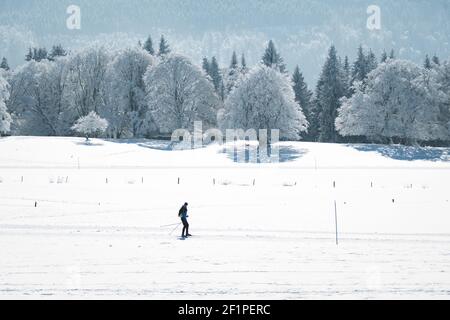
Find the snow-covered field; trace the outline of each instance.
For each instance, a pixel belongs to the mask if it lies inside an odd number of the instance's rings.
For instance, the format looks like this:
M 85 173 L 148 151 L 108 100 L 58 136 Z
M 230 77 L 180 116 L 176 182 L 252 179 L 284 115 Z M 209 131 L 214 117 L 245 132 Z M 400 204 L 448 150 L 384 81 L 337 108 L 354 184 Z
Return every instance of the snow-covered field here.
M 281 164 L 236 164 L 217 145 L 190 151 L 169 151 L 165 142 L 151 141 L 111 141 L 95 140 L 87 146 L 81 138 L 57 138 L 11 137 L 0 139 L 0 298 L 132 298 L 155 299 L 222 298 L 245 299 L 362 298 L 450 298 L 450 149 L 373 146 L 351 146 L 305 143 L 281 143 Z M 170 235 L 178 222 L 177 211 L 185 201 L 189 201 L 192 239 L 179 241 L 180 228 Z M 339 247 L 335 242 L 335 200 L 338 213 Z

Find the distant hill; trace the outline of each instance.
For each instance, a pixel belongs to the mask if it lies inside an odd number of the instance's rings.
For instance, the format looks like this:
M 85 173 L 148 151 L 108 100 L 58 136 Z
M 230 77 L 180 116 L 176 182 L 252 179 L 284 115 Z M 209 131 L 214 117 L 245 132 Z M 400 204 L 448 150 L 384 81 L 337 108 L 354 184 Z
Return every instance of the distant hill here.
M 189 56 L 200 63 L 202 57 L 216 55 L 222 64 L 228 63 L 233 50 L 245 53 L 250 64 L 258 62 L 266 42 L 270 38 L 274 39 L 290 69 L 299 63 L 311 85 L 318 75 L 329 44 L 334 43 L 341 55 L 350 55 L 352 60 L 360 43 L 373 49 L 378 56 L 383 48 L 396 50 L 398 56 L 420 62 L 426 54 L 437 54 L 443 59 L 450 57 L 450 0 L 383 0 L 375 1 L 382 9 L 382 30 L 372 32 L 366 29 L 367 7 L 375 2 L 368 0 L 219 0 L 81 0 L 75 1 L 82 8 L 82 31 L 70 31 L 65 27 L 67 6 L 75 3 L 71 0 L 2 0 L 0 4 L 0 56 L 7 56 L 13 66 L 21 63 L 27 47 L 31 45 L 49 45 L 59 42 L 71 49 L 84 46 L 92 40 L 103 42 L 113 47 L 131 45 L 152 33 L 155 43 L 163 32 L 176 50 Z

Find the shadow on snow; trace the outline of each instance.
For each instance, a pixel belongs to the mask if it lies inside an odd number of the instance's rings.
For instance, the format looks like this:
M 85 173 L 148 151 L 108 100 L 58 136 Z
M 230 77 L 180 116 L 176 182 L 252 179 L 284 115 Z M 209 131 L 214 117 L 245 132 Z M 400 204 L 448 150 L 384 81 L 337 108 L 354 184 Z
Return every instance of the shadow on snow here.
M 407 146 L 395 145 L 390 146 L 384 145 L 346 145 L 359 151 L 366 152 L 376 152 L 382 156 L 397 160 L 408 161 L 424 160 L 437 162 L 438 161 L 450 162 L 450 157 L 449 153 L 450 149 L 446 148 L 420 147 Z

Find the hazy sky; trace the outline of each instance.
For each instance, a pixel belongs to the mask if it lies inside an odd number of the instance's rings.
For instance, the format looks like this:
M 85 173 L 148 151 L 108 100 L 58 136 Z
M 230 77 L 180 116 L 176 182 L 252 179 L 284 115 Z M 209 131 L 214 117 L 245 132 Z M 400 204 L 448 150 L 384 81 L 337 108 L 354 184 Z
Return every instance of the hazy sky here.
M 173 48 L 200 63 L 203 56 L 217 56 L 222 64 L 228 64 L 233 50 L 246 54 L 249 63 L 253 64 L 259 61 L 267 41 L 273 39 L 291 71 L 298 63 L 311 84 L 317 78 L 328 48 L 333 42 L 342 56 L 348 55 L 353 59 L 359 44 L 371 47 L 378 56 L 383 49 L 395 49 L 398 56 L 411 59 L 418 62 L 423 60 L 425 54 L 436 54 L 447 60 L 450 50 L 450 0 L 380 0 L 376 1 L 354 0 L 151 0 L 0 0 L 0 56 L 6 56 L 14 67 L 22 62 L 27 47 L 33 45 L 50 46 L 55 43 L 60 43 L 72 50 L 85 46 L 94 40 L 115 48 L 131 45 L 151 33 L 156 43 L 161 33 L 165 34 Z M 78 5 L 81 10 L 81 30 L 69 30 L 66 25 L 68 5 Z M 379 30 L 367 29 L 368 7 L 375 3 L 380 9 L 381 26 Z

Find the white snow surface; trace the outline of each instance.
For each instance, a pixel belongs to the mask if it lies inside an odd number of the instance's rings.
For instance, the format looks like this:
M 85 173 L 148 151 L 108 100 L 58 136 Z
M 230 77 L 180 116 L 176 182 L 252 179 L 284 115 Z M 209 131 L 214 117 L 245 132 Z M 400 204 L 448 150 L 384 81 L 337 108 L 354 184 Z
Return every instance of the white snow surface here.
M 87 146 L 82 138 L 7 137 L 0 140 L 0 298 L 45 299 L 246 299 L 417 299 L 450 299 L 450 149 L 365 145 L 342 145 L 290 142 L 280 143 L 282 159 L 289 155 L 290 160 L 279 164 L 236 164 L 216 145 L 190 151 L 170 151 L 164 141 L 135 140 L 129 141 L 92 140 Z M 181 228 L 170 234 L 178 222 L 178 208 L 188 200 L 192 238 L 185 241 L 178 240 Z M 337 206 L 339 246 L 335 238 L 335 200 Z

